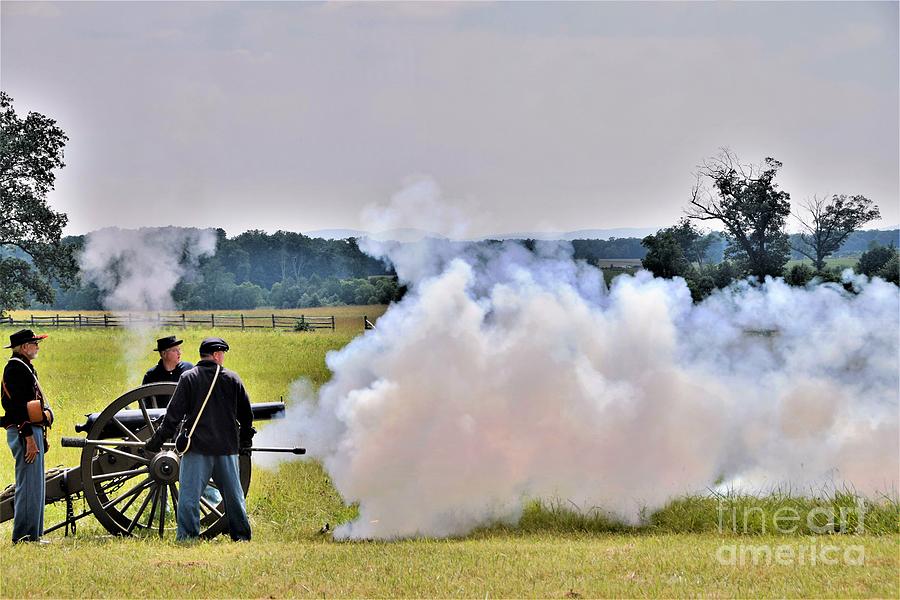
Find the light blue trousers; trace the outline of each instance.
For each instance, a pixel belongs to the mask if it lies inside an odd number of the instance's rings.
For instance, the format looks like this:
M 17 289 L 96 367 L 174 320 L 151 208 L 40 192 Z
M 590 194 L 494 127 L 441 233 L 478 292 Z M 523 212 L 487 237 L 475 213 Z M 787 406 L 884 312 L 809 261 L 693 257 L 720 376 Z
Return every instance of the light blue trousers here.
M 181 457 L 179 476 L 180 486 L 176 517 L 177 521 L 176 540 L 185 541 L 200 537 L 200 498 L 211 476 L 218 487 L 225 504 L 225 515 L 228 520 L 231 538 L 235 540 L 251 540 L 251 530 L 239 477 L 238 455 L 206 455 L 190 452 Z
M 38 454 L 33 463 L 27 463 L 25 459 L 26 448 L 16 428 L 7 429 L 7 442 L 15 460 L 15 487 L 13 529 L 12 536 L 13 542 L 26 541 L 39 541 L 43 532 L 45 499 L 44 448 L 43 434 L 40 427 L 35 426 L 33 430 L 38 449 Z

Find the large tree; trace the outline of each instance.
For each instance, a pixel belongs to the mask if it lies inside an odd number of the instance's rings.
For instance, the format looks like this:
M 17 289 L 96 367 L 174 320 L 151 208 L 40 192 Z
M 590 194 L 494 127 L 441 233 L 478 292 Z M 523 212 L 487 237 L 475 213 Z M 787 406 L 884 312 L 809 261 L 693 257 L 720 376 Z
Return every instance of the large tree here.
M 720 221 L 724 225 L 728 246 L 726 256 L 741 266 L 744 272 L 760 279 L 767 275 L 780 276 L 789 257 L 790 247 L 785 227 L 790 211 L 790 195 L 779 189 L 774 180 L 783 163 L 767 157 L 761 165 L 743 165 L 730 150 L 723 149 L 718 156 L 708 159 L 699 167 L 687 214 L 691 219 Z
M 23 119 L 19 118 L 12 105 L 13 100 L 5 92 L 0 92 L 0 314 L 10 309 L 25 306 L 31 296 L 39 302 L 52 302 L 54 294 L 50 281 L 71 282 L 77 273 L 77 267 L 71 247 L 61 244 L 62 231 L 67 222 L 67 215 L 50 209 L 45 198 L 54 187 L 56 170 L 63 167 L 63 148 L 68 138 L 54 120 L 32 111 Z
M 678 276 L 685 277 L 690 269 L 690 263 L 685 257 L 683 248 L 678 237 L 674 231 L 676 227 L 659 230 L 655 235 L 649 235 L 642 239 L 641 244 L 647 249 L 647 253 L 642 260 L 642 266 L 658 277 L 671 278 Z
M 685 258 L 691 263 L 696 263 L 696 267 L 703 267 L 706 260 L 708 251 L 717 238 L 715 234 L 702 230 L 696 228 L 688 218 L 682 218 L 676 225 L 666 229 L 674 235 L 682 249 Z
M 812 260 L 817 271 L 823 271 L 825 267 L 825 259 L 840 248 L 849 235 L 864 224 L 880 217 L 880 211 L 872 201 L 861 195 L 849 197 L 845 195 L 834 195 L 830 200 L 816 197 L 801 204 L 804 213 L 795 215 L 803 230 L 800 235 L 800 244 L 795 245 L 794 249 Z
M 707 251 L 715 238 L 714 234 L 699 230 L 686 218 L 682 218 L 676 225 L 658 230 L 656 234 L 647 236 L 641 240 L 641 245 L 647 249 L 647 253 L 642 260 L 642 266 L 660 277 L 670 278 L 676 276 L 686 276 L 690 271 L 694 262 L 699 269 L 703 267 Z

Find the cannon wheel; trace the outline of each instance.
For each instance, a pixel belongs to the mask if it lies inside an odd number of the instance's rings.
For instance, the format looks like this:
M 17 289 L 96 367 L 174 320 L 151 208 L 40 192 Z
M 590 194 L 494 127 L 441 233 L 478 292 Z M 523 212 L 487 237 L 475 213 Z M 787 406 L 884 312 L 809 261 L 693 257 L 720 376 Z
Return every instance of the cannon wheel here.
M 85 498 L 96 519 L 112 534 L 125 536 L 155 533 L 162 537 L 175 531 L 176 523 L 174 507 L 178 498 L 178 468 L 180 460 L 173 452 L 147 453 L 141 448 L 126 446 L 84 446 L 81 465 Z M 147 441 L 156 428 L 146 411 L 155 401 L 156 396 L 172 396 L 176 383 L 155 383 L 142 386 L 124 394 L 103 410 L 88 433 L 87 440 Z M 201 522 L 201 537 L 210 538 L 229 530 L 222 500 L 214 503 L 203 497 L 200 502 Z M 119 411 L 138 408 L 144 412 L 144 425 L 132 430 L 116 418 Z M 245 498 L 249 489 L 251 474 L 251 462 L 249 456 L 240 455 L 239 460 L 240 481 Z M 110 425 L 122 432 L 119 438 L 101 437 L 101 432 Z M 210 487 L 215 487 L 211 479 Z

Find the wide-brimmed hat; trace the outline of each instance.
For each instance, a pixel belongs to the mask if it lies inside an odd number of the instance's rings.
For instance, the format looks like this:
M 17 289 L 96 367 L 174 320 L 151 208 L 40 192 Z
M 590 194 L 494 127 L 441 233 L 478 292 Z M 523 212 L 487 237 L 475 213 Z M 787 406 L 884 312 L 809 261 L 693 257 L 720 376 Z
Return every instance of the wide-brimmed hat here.
M 23 329 L 10 335 L 10 345 L 3 348 L 12 348 L 30 342 L 35 342 L 48 337 L 48 334 L 35 335 L 33 331 L 29 329 Z
M 157 346 L 153 351 L 160 352 L 168 349 L 183 343 L 183 340 L 177 339 L 176 336 L 166 336 L 168 337 L 159 338 L 157 341 Z
M 229 345 L 222 338 L 214 337 L 206 338 L 200 343 L 199 352 L 202 355 L 209 355 L 217 351 L 223 351 L 227 352 L 229 349 Z

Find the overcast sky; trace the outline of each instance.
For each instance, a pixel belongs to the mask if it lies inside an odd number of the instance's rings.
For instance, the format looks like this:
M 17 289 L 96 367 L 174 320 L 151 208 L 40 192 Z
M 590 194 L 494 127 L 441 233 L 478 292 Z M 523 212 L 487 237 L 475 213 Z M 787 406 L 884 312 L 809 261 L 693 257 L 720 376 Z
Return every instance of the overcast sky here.
M 0 82 L 21 114 L 30 109 L 54 117 L 71 138 L 51 203 L 68 214 L 70 235 L 106 226 L 174 225 L 223 227 L 231 236 L 247 229 L 306 231 L 327 228 L 367 228 L 359 216 L 365 204 L 385 202 L 412 177 L 431 176 L 446 198 L 472 220 L 474 233 L 595 228 L 666 226 L 677 221 L 688 200 L 697 163 L 726 145 L 748 163 L 772 156 L 785 163 L 778 180 L 796 203 L 815 195 L 864 194 L 879 203 L 884 219 L 870 226 L 894 226 L 900 221 L 898 3 L 707 3 L 181 3 L 177 2 L 27 3 L 3 1 Z

